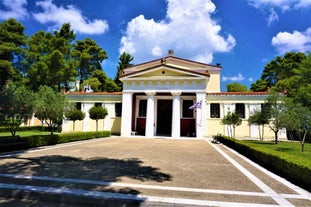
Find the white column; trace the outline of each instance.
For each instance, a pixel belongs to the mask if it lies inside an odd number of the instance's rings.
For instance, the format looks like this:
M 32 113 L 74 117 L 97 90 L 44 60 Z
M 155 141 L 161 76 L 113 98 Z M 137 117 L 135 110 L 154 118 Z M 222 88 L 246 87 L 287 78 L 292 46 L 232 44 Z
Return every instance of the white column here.
M 85 132 L 90 131 L 89 123 L 90 121 L 89 112 L 90 108 L 91 108 L 95 105 L 92 103 L 83 103 L 83 107 L 82 110 L 85 114 L 85 119 L 83 119 L 83 123 L 82 126 L 83 124 L 82 131 Z
M 197 102 L 202 101 L 201 108 L 196 108 L 196 137 L 199 138 L 204 138 L 202 137 L 206 135 L 206 117 L 207 119 L 206 112 L 206 93 L 204 92 L 197 92 L 196 94 Z
M 180 137 L 180 119 L 181 115 L 180 110 L 180 99 L 181 91 L 171 91 L 171 93 L 173 96 L 173 105 L 172 122 L 172 136 L 173 138 L 177 138 Z
M 131 136 L 132 110 L 132 98 L 133 94 L 130 92 L 123 92 L 122 99 L 122 109 L 121 126 L 121 135 L 122 137 L 126 137 Z
M 154 116 L 154 95 L 157 93 L 154 91 L 145 91 L 146 95 L 148 96 L 147 101 L 147 108 L 146 127 L 146 131 L 145 136 L 149 137 L 153 137 L 154 135 L 154 129 L 155 125 Z

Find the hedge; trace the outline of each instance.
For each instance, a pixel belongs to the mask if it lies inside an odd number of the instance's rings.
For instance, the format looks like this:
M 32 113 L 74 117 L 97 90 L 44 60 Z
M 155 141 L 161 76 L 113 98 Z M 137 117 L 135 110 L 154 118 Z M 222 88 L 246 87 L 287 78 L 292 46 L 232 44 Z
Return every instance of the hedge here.
M 50 128 L 46 126 L 22 126 L 18 128 L 17 131 L 50 131 Z M 6 127 L 0 127 L 0 132 L 10 132 L 10 129 Z M 61 127 L 59 127 L 54 129 L 55 132 L 61 132 Z
M 302 164 L 296 163 L 288 159 L 275 155 L 265 152 L 259 149 L 256 149 L 249 146 L 242 141 L 222 136 L 218 136 L 217 140 L 247 157 L 266 168 L 279 175 L 304 188 L 309 191 L 311 191 L 311 169 L 310 169 Z
M 25 137 L 21 137 L 21 139 L 25 140 L 28 144 L 28 148 L 38 147 L 42 146 L 53 145 L 57 144 L 84 140 L 96 138 L 105 137 L 109 137 L 110 135 L 110 131 L 98 131 L 96 132 L 80 132 L 68 133 L 49 135 L 36 135 Z

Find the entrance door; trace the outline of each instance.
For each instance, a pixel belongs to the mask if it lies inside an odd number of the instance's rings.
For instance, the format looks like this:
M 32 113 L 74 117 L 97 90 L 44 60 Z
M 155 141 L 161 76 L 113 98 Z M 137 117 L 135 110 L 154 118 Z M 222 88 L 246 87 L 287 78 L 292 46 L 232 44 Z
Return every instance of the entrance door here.
M 157 105 L 157 135 L 160 136 L 171 136 L 172 126 L 172 100 L 158 100 Z

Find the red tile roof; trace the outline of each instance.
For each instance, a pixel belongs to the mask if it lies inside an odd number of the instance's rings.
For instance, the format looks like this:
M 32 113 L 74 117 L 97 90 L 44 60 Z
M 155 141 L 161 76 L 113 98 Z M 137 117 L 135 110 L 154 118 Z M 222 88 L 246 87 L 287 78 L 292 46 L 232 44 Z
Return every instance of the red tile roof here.
M 243 96 L 249 96 L 264 95 L 269 95 L 269 92 L 267 91 L 263 92 L 207 92 L 207 95 L 220 96 L 232 96 L 236 95 Z
M 70 92 L 64 93 L 67 95 L 122 95 L 122 92 L 85 92 L 79 91 L 81 92 Z

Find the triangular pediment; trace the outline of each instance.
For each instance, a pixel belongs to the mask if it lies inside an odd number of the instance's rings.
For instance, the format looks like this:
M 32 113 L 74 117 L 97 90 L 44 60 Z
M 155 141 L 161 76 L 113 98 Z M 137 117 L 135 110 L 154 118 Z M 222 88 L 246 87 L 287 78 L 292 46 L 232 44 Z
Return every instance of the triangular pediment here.
M 136 71 L 134 71 L 126 75 L 122 78 L 120 79 L 173 79 L 188 78 L 208 78 L 209 76 L 208 70 L 198 70 L 176 67 L 168 65 L 158 65 L 160 66 L 149 67 L 151 68 L 146 68 Z
M 220 73 L 221 67 L 217 65 L 217 66 L 184 59 L 171 56 L 147 62 L 140 64 L 124 69 L 124 74 L 119 78 L 123 79 L 126 77 L 136 77 L 145 75 L 146 76 L 158 76 L 158 72 L 163 68 L 168 70 L 167 73 L 173 76 L 205 76 L 210 73 L 215 73 L 213 72 Z

